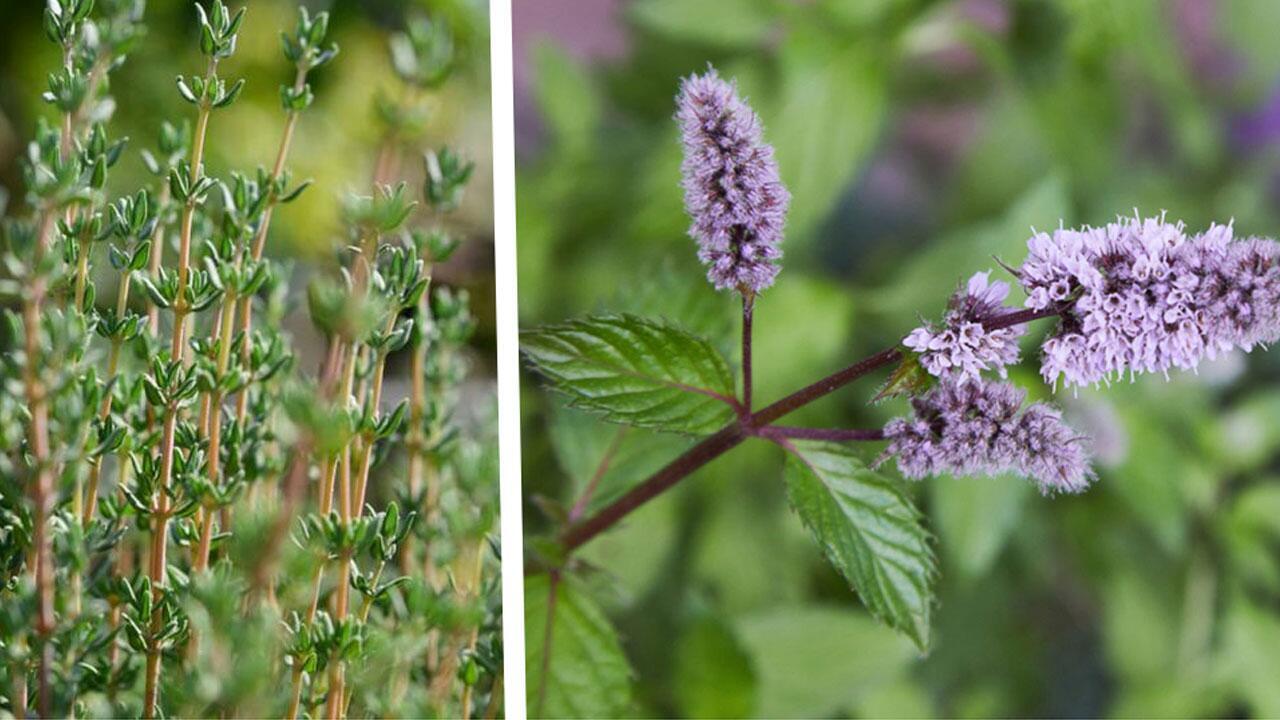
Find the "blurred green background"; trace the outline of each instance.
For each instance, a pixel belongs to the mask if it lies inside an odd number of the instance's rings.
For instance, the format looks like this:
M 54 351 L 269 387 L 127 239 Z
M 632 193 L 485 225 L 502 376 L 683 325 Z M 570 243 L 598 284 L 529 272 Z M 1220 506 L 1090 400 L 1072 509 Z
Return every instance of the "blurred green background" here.
M 525 327 L 606 309 L 661 314 L 712 337 L 734 358 L 737 339 L 735 298 L 712 292 L 697 262 L 682 206 L 673 100 L 680 78 L 714 63 L 757 108 L 793 196 L 781 276 L 756 305 L 756 397 L 769 401 L 891 343 L 925 317 L 940 317 L 947 294 L 973 272 L 1021 262 L 1030 229 L 1110 221 L 1117 213 L 1168 214 L 1196 231 L 1233 219 L 1239 234 L 1276 235 L 1280 181 L 1280 2 L 1173 1 L 669 0 L 520 0 L 514 4 L 520 316 Z M 786 506 L 779 451 L 760 442 L 736 449 L 639 511 L 581 554 L 595 568 L 582 582 L 620 633 L 635 679 L 628 713 L 640 716 L 1280 716 L 1280 354 L 1258 351 L 1209 362 L 1199 372 L 1056 395 L 1072 422 L 1093 436 L 1100 481 L 1084 495 L 1045 499 L 1023 479 L 936 479 L 911 485 L 936 537 L 942 572 L 934 647 L 926 658 L 869 617 Z M 526 373 L 522 391 L 525 528 L 531 538 L 555 529 L 543 508 L 574 502 L 617 430 L 567 409 Z M 595 504 L 603 504 L 676 455 L 688 440 L 633 430 L 624 435 Z M 870 407 L 878 378 L 863 381 L 789 419 L 789 423 L 873 427 L 906 410 L 902 400 Z M 1013 374 L 1036 397 L 1050 397 L 1031 357 Z M 1048 329 L 1042 324 L 1029 332 L 1027 353 Z
M 372 105 L 377 92 L 396 98 L 402 92 L 390 65 L 387 47 L 389 33 L 402 31 L 406 17 L 415 13 L 450 24 L 456 36 L 462 68 L 455 78 L 427 98 L 430 117 L 421 150 L 449 145 L 477 165 L 461 207 L 444 221 L 418 213 L 418 224 L 441 225 L 465 241 L 453 259 L 435 273 L 437 283 L 468 288 L 478 324 L 473 346 L 475 377 L 492 393 L 494 334 L 492 159 L 488 13 L 486 0 L 304 0 L 307 9 L 331 13 L 330 36 L 342 48 L 338 59 L 309 78 L 317 99 L 299 122 L 288 165 L 296 179 L 314 178 L 315 183 L 299 200 L 276 213 L 266 253 L 296 261 L 291 290 L 298 309 L 287 318 L 303 368 L 310 373 L 324 351 L 307 321 L 304 291 L 309 275 L 343 240 L 339 201 L 346 192 L 368 194 L 381 130 Z M 129 137 L 125 156 L 111 173 L 108 191 L 112 196 L 153 182 L 139 156 L 142 148 L 154 151 L 162 120 L 178 123 L 195 115 L 175 90 L 174 76 L 198 73 L 203 66 L 195 36 L 198 29 L 193 1 L 149 0 L 144 18 L 148 33 L 111 80 L 117 108 L 107 130 L 113 138 Z M 254 0 L 248 7 L 236 54 L 220 68 L 228 79 L 248 78 L 241 99 L 211 120 L 205 156 L 209 174 L 226 179 L 232 170 L 248 173 L 273 162 L 285 119 L 278 88 L 293 76 L 281 52 L 280 31 L 293 28 L 300 0 Z M 44 2 L 0 2 L 0 173 L 0 185 L 8 192 L 10 213 L 24 212 L 20 161 L 39 116 L 54 117 L 41 98 L 48 73 L 59 66 L 58 48 L 37 31 Z M 406 147 L 399 178 L 420 189 L 423 174 L 421 152 Z M 398 372 L 408 359 L 392 358 L 393 400 L 403 395 Z M 104 261 L 98 268 L 111 275 Z

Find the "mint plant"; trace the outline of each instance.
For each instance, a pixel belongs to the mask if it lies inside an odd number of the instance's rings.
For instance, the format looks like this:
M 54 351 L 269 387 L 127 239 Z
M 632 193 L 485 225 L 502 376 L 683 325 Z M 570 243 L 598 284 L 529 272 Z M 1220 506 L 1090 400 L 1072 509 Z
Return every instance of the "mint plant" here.
M 909 494 L 887 467 L 910 479 L 1014 473 L 1031 479 L 1045 496 L 1086 491 L 1096 478 L 1089 464 L 1093 441 L 1068 425 L 1051 402 L 1024 403 L 1026 392 L 1006 380 L 1006 368 L 1020 361 L 1019 338 L 1029 322 L 1056 322 L 1040 350 L 1041 377 L 1051 386 L 1088 387 L 1142 374 L 1194 369 L 1204 360 L 1234 349 L 1251 350 L 1280 338 L 1280 246 L 1266 238 L 1235 238 L 1229 224 L 1195 234 L 1163 218 L 1121 218 L 1112 224 L 1033 234 L 1021 265 L 1001 265 L 1028 295 L 1023 309 L 1004 305 L 1011 286 L 978 271 L 953 294 L 940 322 L 928 322 L 900 337 L 897 343 L 762 407 L 752 397 L 752 312 L 779 278 L 784 221 L 791 199 L 757 117 L 732 85 L 711 69 L 682 82 L 676 112 L 684 149 L 683 182 L 692 235 L 712 286 L 742 301 L 740 375 L 712 343 L 664 319 L 605 313 L 524 331 L 521 345 L 526 360 L 570 405 L 613 423 L 697 437 L 685 452 L 597 506 L 593 497 L 618 456 L 619 441 L 603 452 L 581 496 L 569 508 L 543 503 L 560 527 L 552 536 L 531 541 L 526 592 L 530 715 L 584 716 L 624 712 L 630 674 L 616 634 L 584 589 L 596 576 L 574 552 L 626 518 L 630 513 L 750 439 L 778 446 L 787 457 L 784 478 L 791 505 L 830 560 L 872 614 L 928 651 L 938 571 L 930 534 Z M 797 427 L 779 423 L 788 415 L 882 368 L 891 370 L 873 401 L 907 398 L 911 412 L 879 428 Z M 594 692 L 583 691 L 576 674 L 590 671 Z M 862 443 L 880 444 L 869 454 L 854 449 Z
M 283 323 L 292 299 L 289 265 L 268 252 L 273 219 L 312 186 L 289 171 L 299 132 L 316 104 L 311 82 L 339 58 L 326 14 L 301 9 L 280 40 L 289 76 L 278 92 L 284 127 L 267 166 L 215 175 L 208 164 L 210 129 L 256 79 L 235 76 L 236 49 L 248 13 L 217 1 L 194 5 L 194 48 L 202 64 L 174 81 L 190 115 L 160 122 L 158 144 L 135 155 L 109 132 L 116 103 L 110 76 L 145 37 L 142 0 L 48 0 L 43 32 L 63 55 L 43 98 L 57 113 L 57 123 L 41 122 L 28 149 L 23 179 L 29 212 L 4 218 L 0 293 L 19 310 L 6 312 L 0 405 L 0 689 L 0 707 L 13 716 L 202 716 L 495 715 L 501 711 L 501 614 L 496 583 L 496 477 L 491 434 L 456 416 L 473 321 L 466 292 L 432 284 L 433 273 L 459 246 L 444 224 L 461 199 L 474 167 L 448 146 L 424 155 L 421 186 L 400 180 L 400 160 L 423 145 L 430 96 L 465 65 L 447 23 L 416 16 L 390 42 L 395 89 L 378 101 L 381 141 L 370 189 L 345 199 L 343 238 L 312 275 L 306 294 L 312 322 L 329 345 L 319 369 L 305 368 Z M 403 398 L 387 390 L 388 362 L 404 357 L 410 375 Z M 140 162 L 152 182 L 129 188 L 112 177 L 122 162 Z

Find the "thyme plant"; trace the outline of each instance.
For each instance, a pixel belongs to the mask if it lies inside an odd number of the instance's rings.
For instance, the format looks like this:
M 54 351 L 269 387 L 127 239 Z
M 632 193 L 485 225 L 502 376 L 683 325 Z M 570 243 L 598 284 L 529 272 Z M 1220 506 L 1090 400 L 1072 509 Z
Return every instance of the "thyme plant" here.
M 400 160 L 422 144 L 439 90 L 465 61 L 446 22 L 413 16 L 391 41 L 391 65 L 399 87 L 375 108 L 382 130 L 374 178 L 343 201 L 344 235 L 327 262 L 314 269 L 306 294 L 312 322 L 329 347 L 318 369 L 303 368 L 285 325 L 292 267 L 268 253 L 272 220 L 312 185 L 294 178 L 288 164 L 315 99 L 311 80 L 340 56 L 329 36 L 329 15 L 302 9 L 280 38 L 289 77 L 278 92 L 284 127 L 268 167 L 214 175 L 206 162 L 210 127 L 252 81 L 231 72 L 246 12 L 216 1 L 193 7 L 200 66 L 175 80 L 189 116 L 161 122 L 156 147 L 134 155 L 110 131 L 114 105 L 110 76 L 144 37 L 144 0 L 47 0 L 43 32 L 63 55 L 43 97 L 59 119 L 38 125 L 23 167 L 28 211 L 4 219 L 1 291 L 8 302 L 0 411 L 0 644 L 3 711 L 14 716 L 338 716 L 398 714 L 495 715 L 501 712 L 501 614 L 496 587 L 496 478 L 491 436 L 457 417 L 467 341 L 474 327 L 466 292 L 432 284 L 433 271 L 459 246 L 443 224 L 460 199 L 474 167 L 446 146 L 424 157 L 421 191 L 400 179 Z M 109 177 L 120 162 L 142 162 L 154 180 L 143 187 L 119 187 Z M 387 391 L 388 363 L 408 366 L 406 398 Z
M 1249 350 L 1280 339 L 1280 244 L 1265 238 L 1235 238 L 1231 226 L 1216 225 L 1197 235 L 1163 218 L 1121 218 L 1109 225 L 1034 233 L 1022 264 L 1000 266 L 1028 295 L 1023 309 L 1005 305 L 1011 286 L 984 269 L 960 284 L 940 318 L 901 335 L 895 344 L 765 405 L 753 399 L 752 312 L 778 278 L 785 218 L 791 201 L 757 115 L 713 68 L 682 81 L 675 111 L 684 151 L 683 187 L 691 234 L 711 285 L 742 303 L 739 373 L 713 344 L 669 320 L 626 314 L 600 314 L 523 331 L 522 348 L 527 363 L 574 407 L 623 426 L 597 463 L 589 483 L 569 509 L 543 503 L 559 526 L 555 534 L 530 542 L 526 594 L 530 715 L 573 716 L 625 712 L 629 672 L 615 633 L 583 588 L 599 578 L 574 552 L 716 459 L 751 439 L 773 444 L 786 455 L 784 479 L 791 506 L 869 612 L 927 652 L 939 566 L 921 514 L 891 468 L 904 478 L 1017 474 L 1032 480 L 1046 497 L 1086 491 L 1096 478 L 1090 464 L 1092 440 L 1070 426 L 1052 402 L 1025 403 L 1026 391 L 1007 381 L 1006 367 L 1020 362 L 1019 338 L 1029 322 L 1056 323 L 1039 351 L 1042 378 L 1053 387 L 1105 385 L 1133 375 L 1195 369 L 1202 360 L 1236 349 Z M 786 416 L 875 371 L 890 371 L 873 402 L 905 397 L 910 410 L 881 428 L 799 427 L 781 423 Z M 616 457 L 626 426 L 683 434 L 697 439 L 661 468 L 598 503 L 594 497 Z M 594 670 L 597 693 L 586 693 L 562 662 Z

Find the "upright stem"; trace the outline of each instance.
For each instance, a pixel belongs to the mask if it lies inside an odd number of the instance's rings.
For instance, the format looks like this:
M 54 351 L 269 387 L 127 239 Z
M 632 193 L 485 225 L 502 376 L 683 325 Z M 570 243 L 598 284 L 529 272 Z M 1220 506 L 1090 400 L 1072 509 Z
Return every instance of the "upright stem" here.
M 361 516 L 364 506 L 375 441 L 373 435 L 369 434 L 365 439 L 362 449 L 362 453 L 357 483 L 355 490 L 355 513 L 357 518 Z M 369 401 L 372 415 L 376 421 L 380 416 L 380 408 L 387 352 L 378 351 L 378 355 L 375 361 L 374 373 L 370 383 L 370 396 Z M 385 328 L 385 332 L 390 332 L 394 327 L 397 317 L 396 313 L 391 313 Z
M 91 465 L 83 515 L 81 519 L 82 528 L 87 529 L 96 513 L 97 499 L 101 468 L 101 457 Z M 122 344 L 118 337 L 112 337 L 108 354 L 107 367 L 105 380 L 110 387 L 116 375 Z M 121 276 L 117 297 L 116 310 L 116 318 L 122 318 L 127 309 L 132 275 L 126 270 Z M 99 420 L 106 420 L 110 414 L 113 402 L 113 393 L 105 392 L 99 412 Z
M 156 278 L 162 265 L 163 252 L 165 244 L 165 225 L 161 216 L 167 215 L 166 209 L 170 200 L 170 189 L 167 182 L 163 182 L 157 201 L 157 218 L 161 218 L 156 228 L 149 258 L 149 277 Z M 159 306 L 154 303 L 150 303 L 148 309 L 148 326 L 153 337 L 158 336 L 159 332 Z
M 171 401 L 166 410 L 160 450 L 160 467 L 153 516 L 155 527 L 153 531 L 150 570 L 154 602 L 157 606 L 162 598 L 167 572 L 167 528 L 171 512 L 168 490 L 172 473 L 176 425 L 179 406 Z M 177 284 L 170 358 L 176 362 L 184 362 L 186 339 L 186 317 L 185 296 L 189 275 L 190 250 L 196 202 L 194 197 L 187 199 L 183 212 L 179 249 Z M 161 649 L 155 638 L 163 628 L 163 613 L 157 608 L 151 624 L 152 639 L 149 644 L 143 707 L 144 718 L 152 718 L 156 716 Z M 202 176 L 202 166 L 206 132 L 211 108 L 205 103 L 198 112 L 190 163 L 190 184 L 193 188 Z M 216 71 L 217 59 L 211 59 L 205 77 L 211 81 Z
M 475 554 L 474 560 L 471 592 L 471 596 L 478 596 L 481 589 L 484 554 L 481 544 L 477 543 L 473 550 Z M 461 698 L 462 714 L 463 720 L 470 720 L 472 715 L 471 703 L 473 692 L 473 685 L 466 684 Z M 471 626 L 466 646 L 468 654 L 473 654 L 478 641 L 479 625 Z
M 335 659 L 330 666 L 330 680 L 328 716 L 329 720 L 336 720 L 341 717 L 344 704 L 345 684 L 345 663 Z M 335 612 L 335 618 L 340 622 L 346 619 L 349 599 L 350 565 L 352 560 L 352 554 L 349 550 L 343 552 L 339 558 L 340 568 L 338 585 L 336 589 Z M 351 517 L 347 516 L 344 521 L 349 523 Z
M 269 187 L 273 187 L 283 173 L 288 156 L 300 111 L 291 110 L 286 113 L 286 121 L 270 178 Z M 248 363 L 251 350 L 252 322 L 252 296 L 240 297 L 238 310 L 239 324 L 243 332 L 240 349 L 241 358 L 244 363 Z M 264 210 L 251 247 L 251 257 L 254 262 L 261 260 L 273 215 L 276 200 L 273 196 L 268 202 Z M 238 395 L 236 405 L 236 420 L 238 424 L 243 423 L 247 415 L 248 388 L 244 387 Z M 295 74 L 294 90 L 299 91 L 305 85 L 306 71 L 300 66 Z
M 217 484 L 221 478 L 220 465 L 223 393 L 216 388 L 207 395 L 208 407 L 207 434 L 208 443 L 207 458 L 208 475 L 211 482 Z M 223 304 L 218 329 L 218 355 L 216 359 L 216 372 L 219 379 L 225 374 L 229 364 L 233 327 L 232 313 L 235 307 L 235 293 L 229 289 Z M 193 572 L 200 573 L 208 568 L 214 515 L 213 508 L 206 507 L 201 522 L 201 535 L 193 565 Z M 196 643 L 196 636 L 193 632 L 192 639 Z
M 365 596 L 358 614 L 361 623 L 367 622 L 368 616 L 371 610 L 374 599 L 373 593 Z M 382 560 L 379 564 L 372 578 L 371 587 L 376 590 L 386 565 L 386 561 Z M 354 694 L 354 687 L 348 687 L 343 702 L 343 715 L 348 715 L 351 701 Z
M 411 497 L 416 499 L 422 491 L 426 439 L 423 427 L 426 401 L 425 365 L 428 342 L 424 335 L 412 351 L 410 371 L 411 388 L 407 439 L 408 461 L 408 488 Z M 400 567 L 402 574 L 408 574 L 411 569 L 412 557 L 411 536 L 404 539 L 399 552 Z M 425 319 L 428 311 L 427 293 L 425 291 L 419 299 L 417 307 L 419 318 Z
M 593 538 L 654 497 L 668 489 L 751 436 L 775 434 L 782 438 L 797 430 L 768 428 L 773 422 L 877 369 L 902 359 L 902 351 L 896 345 L 854 363 L 755 412 L 739 418 L 721 430 L 697 443 L 657 472 L 593 516 L 581 522 L 570 525 L 560 537 L 564 552 L 570 552 Z M 985 327 L 991 331 L 1059 314 L 1055 308 L 1041 310 L 1024 310 L 1012 312 L 984 322 Z
M 77 311 L 83 312 L 83 308 L 88 282 L 89 258 L 91 244 L 87 241 L 78 241 L 78 254 L 74 290 L 74 306 Z
M 52 543 L 48 525 L 54 501 L 54 475 L 49 444 L 46 389 L 40 377 L 40 319 L 46 288 L 44 276 L 36 273 L 23 305 L 25 344 L 24 384 L 30 413 L 29 441 L 35 475 L 30 491 L 33 510 L 34 583 L 37 595 L 37 614 L 36 631 L 40 641 L 41 653 L 38 676 L 37 707 L 41 716 L 49 718 L 51 711 L 51 677 L 53 658 L 51 636 L 55 627 Z M 53 210 L 45 209 L 41 215 L 32 266 L 38 268 L 48 248 L 54 219 Z
M 22 662 L 15 662 L 10 665 L 10 671 L 12 679 L 12 693 L 10 697 L 11 711 L 14 718 L 24 718 L 27 714 L 27 692 L 26 669 Z
M 748 292 L 743 294 L 742 299 L 743 311 L 741 344 L 743 387 L 743 406 L 745 414 L 750 414 L 752 410 L 753 392 L 752 347 L 752 333 L 754 298 L 754 294 Z

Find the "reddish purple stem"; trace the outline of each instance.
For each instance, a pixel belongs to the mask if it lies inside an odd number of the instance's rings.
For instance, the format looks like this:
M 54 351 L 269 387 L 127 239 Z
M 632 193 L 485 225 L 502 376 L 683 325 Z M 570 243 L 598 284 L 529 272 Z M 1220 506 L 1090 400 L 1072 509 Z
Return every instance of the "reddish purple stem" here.
M 569 553 L 618 522 L 631 512 L 750 437 L 755 436 L 778 441 L 788 438 L 819 439 L 846 441 L 883 439 L 882 431 L 778 427 L 771 424 L 792 412 L 872 372 L 902 359 L 903 353 L 896 345 L 852 364 L 753 413 L 749 408 L 729 425 L 697 443 L 647 479 L 591 517 L 569 526 L 561 536 L 563 551 Z M 1056 315 L 1057 309 L 1015 311 L 983 323 L 989 329 L 1000 329 Z M 750 329 L 749 313 L 744 308 L 744 332 Z M 749 350 L 744 337 L 744 351 Z M 744 366 L 748 356 L 744 353 Z

